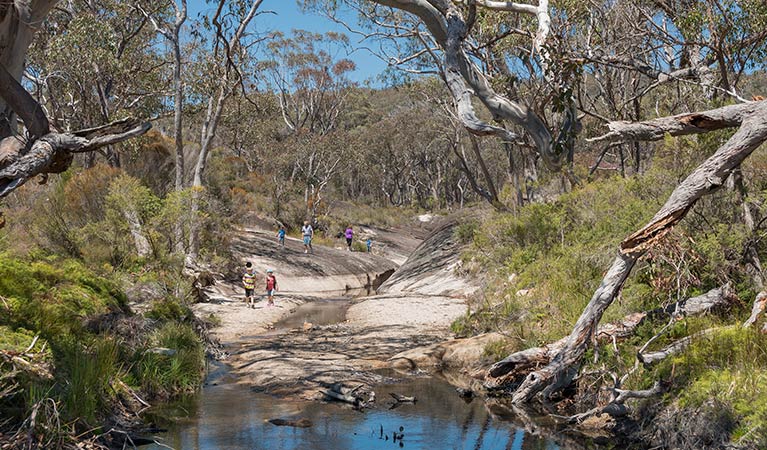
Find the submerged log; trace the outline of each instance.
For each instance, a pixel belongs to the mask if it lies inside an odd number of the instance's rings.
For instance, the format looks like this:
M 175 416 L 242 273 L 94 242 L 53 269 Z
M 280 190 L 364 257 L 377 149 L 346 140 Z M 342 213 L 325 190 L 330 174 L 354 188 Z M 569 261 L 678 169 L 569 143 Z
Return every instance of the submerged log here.
M 269 419 L 268 422 L 276 426 L 287 426 L 301 428 L 308 428 L 313 426 L 313 422 L 307 418 L 289 419 L 276 418 L 274 419 Z
M 399 394 L 391 392 L 390 391 L 390 396 L 399 403 L 413 403 L 417 402 L 417 398 L 414 396 L 406 396 Z

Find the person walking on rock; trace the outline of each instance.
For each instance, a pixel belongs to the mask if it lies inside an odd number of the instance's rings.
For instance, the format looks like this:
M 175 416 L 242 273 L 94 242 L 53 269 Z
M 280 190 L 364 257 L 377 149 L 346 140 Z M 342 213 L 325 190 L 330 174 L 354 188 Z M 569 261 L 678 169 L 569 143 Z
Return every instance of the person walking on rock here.
M 281 226 L 277 234 L 278 242 L 283 248 L 285 245 L 285 241 L 286 231 L 284 226 Z
M 302 231 L 303 241 L 305 248 L 304 253 L 313 253 L 312 244 L 313 233 L 313 229 L 309 222 L 310 221 L 305 221 L 303 226 L 301 230 Z
M 247 262 L 245 271 L 242 277 L 242 283 L 245 290 L 245 300 L 248 305 L 255 308 L 255 300 L 254 295 L 256 274 L 251 262 Z
M 368 237 L 366 241 L 366 243 L 367 253 L 371 253 L 372 241 L 372 239 Z
M 353 236 L 354 234 L 352 225 L 349 225 L 345 231 L 345 236 L 347 244 L 348 250 L 352 252 L 352 244 Z
M 272 269 L 267 269 L 266 274 L 267 272 L 266 281 L 266 287 L 267 295 L 268 299 L 267 306 L 274 306 L 274 302 L 273 300 L 274 294 L 278 289 L 277 281 Z

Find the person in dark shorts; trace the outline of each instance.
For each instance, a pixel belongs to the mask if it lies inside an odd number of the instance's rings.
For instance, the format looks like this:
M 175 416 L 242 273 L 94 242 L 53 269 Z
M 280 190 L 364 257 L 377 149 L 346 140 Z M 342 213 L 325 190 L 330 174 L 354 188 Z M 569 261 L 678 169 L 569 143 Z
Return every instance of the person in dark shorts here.
M 245 300 L 250 307 L 255 308 L 255 287 L 256 275 L 255 271 L 251 262 L 247 262 L 246 265 L 245 271 L 242 277 L 242 283 L 245 290 Z
M 278 242 L 283 248 L 285 245 L 285 241 L 286 231 L 284 226 L 281 226 L 277 234 Z
M 348 250 L 352 252 L 352 242 L 354 233 L 352 225 L 349 225 L 345 231 L 345 236 L 347 244 Z

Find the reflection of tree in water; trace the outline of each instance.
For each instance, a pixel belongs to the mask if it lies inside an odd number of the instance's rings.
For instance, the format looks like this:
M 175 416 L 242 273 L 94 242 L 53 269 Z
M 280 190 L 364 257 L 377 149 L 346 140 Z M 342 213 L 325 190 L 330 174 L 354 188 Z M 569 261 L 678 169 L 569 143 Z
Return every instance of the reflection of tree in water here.
M 491 419 L 490 415 L 486 415 L 485 421 L 483 423 L 479 433 L 477 437 L 476 442 L 474 448 L 476 450 L 481 450 L 485 435 L 490 427 Z

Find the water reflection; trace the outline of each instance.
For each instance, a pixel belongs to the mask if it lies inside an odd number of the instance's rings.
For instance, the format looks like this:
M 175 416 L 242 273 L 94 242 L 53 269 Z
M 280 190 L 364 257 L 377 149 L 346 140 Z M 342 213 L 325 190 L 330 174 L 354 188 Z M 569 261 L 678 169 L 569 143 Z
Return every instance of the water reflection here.
M 163 444 L 176 449 L 204 450 L 221 449 L 370 449 L 483 449 L 544 450 L 567 449 L 540 437 L 528 435 L 513 424 L 493 419 L 479 399 L 466 404 L 448 383 L 432 378 L 414 378 L 401 383 L 383 385 L 376 388 L 378 406 L 360 413 L 335 403 L 299 402 L 281 400 L 254 392 L 241 385 L 228 383 L 225 376 L 203 389 L 199 395 L 156 412 L 158 425 L 170 427 L 169 432 L 160 437 Z M 277 427 L 266 421 L 273 418 L 308 418 L 314 423 L 310 428 Z M 390 392 L 416 396 L 419 400 L 414 404 L 405 404 L 390 410 Z M 156 445 L 145 447 L 152 450 L 164 447 Z

